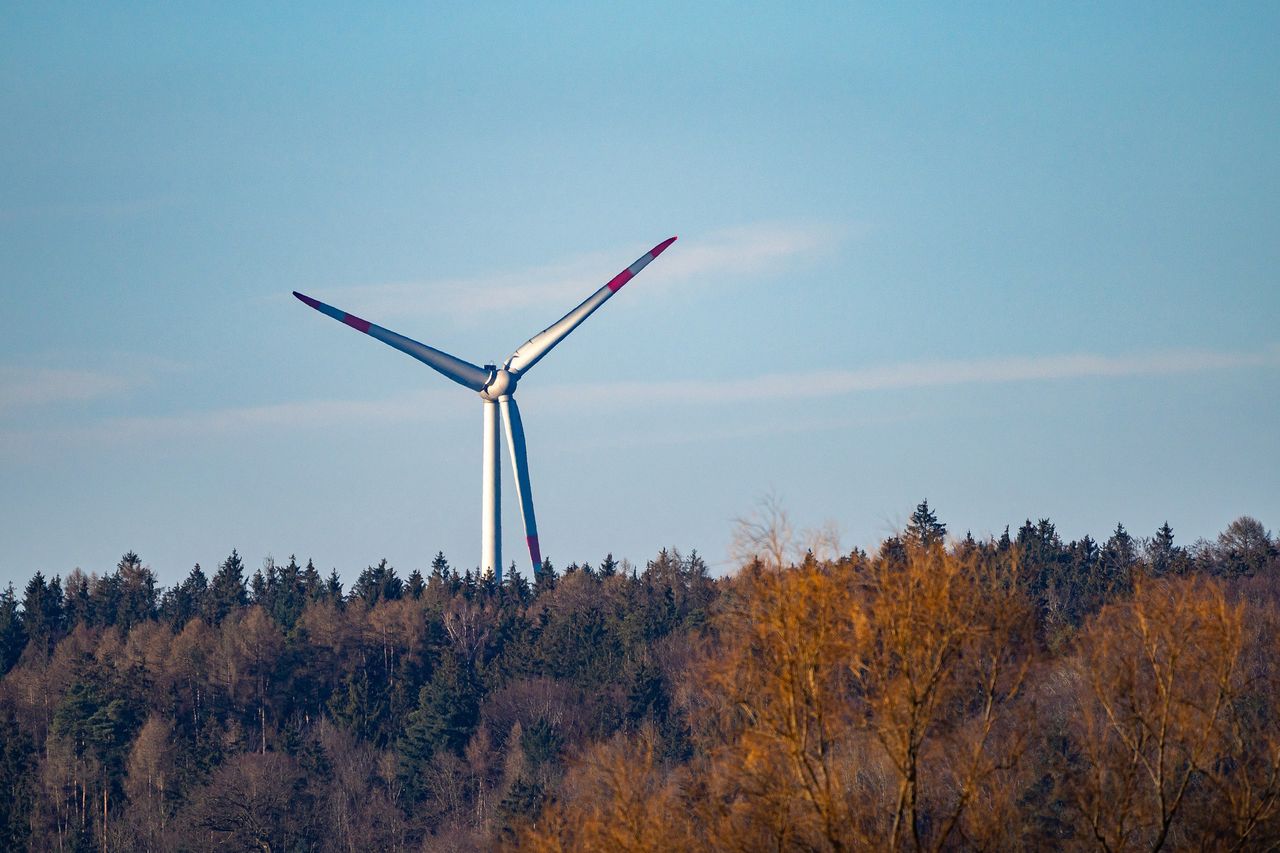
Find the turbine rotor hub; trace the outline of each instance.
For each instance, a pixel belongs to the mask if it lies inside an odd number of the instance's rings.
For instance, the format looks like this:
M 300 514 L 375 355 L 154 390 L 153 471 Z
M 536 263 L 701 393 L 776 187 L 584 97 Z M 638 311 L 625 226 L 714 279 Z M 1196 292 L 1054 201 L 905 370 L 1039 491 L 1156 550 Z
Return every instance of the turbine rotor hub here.
M 490 372 L 490 377 L 488 381 L 479 393 L 482 398 L 488 401 L 496 401 L 500 398 L 514 393 L 517 383 L 517 377 L 505 368 L 498 368 L 493 365 L 485 365 Z

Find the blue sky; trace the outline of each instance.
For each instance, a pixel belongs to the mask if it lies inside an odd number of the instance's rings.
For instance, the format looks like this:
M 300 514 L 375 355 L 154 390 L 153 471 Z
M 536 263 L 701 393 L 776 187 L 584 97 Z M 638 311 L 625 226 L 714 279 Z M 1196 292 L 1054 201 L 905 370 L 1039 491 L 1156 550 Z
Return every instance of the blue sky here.
M 1105 535 L 1118 521 L 1143 536 L 1167 519 L 1183 542 L 1214 534 L 1245 512 L 1279 527 L 1280 257 L 1280 8 L 1270 4 L 932 5 L 760 4 L 324 5 L 20 4 L 0 29 L 0 279 L 6 312 L 0 348 L 0 582 L 73 569 L 104 571 L 133 548 L 169 583 L 238 549 L 250 564 L 295 553 L 350 577 L 382 556 L 406 573 L 441 551 L 462 568 L 478 563 L 480 401 L 412 360 L 308 310 L 288 295 L 295 288 L 476 363 L 501 359 L 665 236 L 681 240 L 534 369 L 520 387 L 543 550 L 558 565 L 615 554 L 641 564 L 664 545 L 696 549 L 723 570 L 735 519 L 773 491 L 802 528 L 834 522 L 845 546 L 872 546 L 927 497 L 955 532 L 995 533 L 1026 518 L 1052 517 L 1066 536 Z M 509 468 L 504 474 L 505 559 L 524 562 Z

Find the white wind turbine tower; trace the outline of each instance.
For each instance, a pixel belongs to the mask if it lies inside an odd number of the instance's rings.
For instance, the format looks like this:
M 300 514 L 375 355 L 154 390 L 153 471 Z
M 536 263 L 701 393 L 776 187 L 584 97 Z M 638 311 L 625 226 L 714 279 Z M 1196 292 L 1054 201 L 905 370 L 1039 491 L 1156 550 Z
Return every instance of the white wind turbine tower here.
M 347 313 L 295 291 L 293 295 L 306 304 L 421 361 L 455 382 L 478 393 L 483 401 L 482 500 L 482 571 L 501 581 L 500 496 L 498 418 L 500 408 L 515 476 L 515 480 L 532 564 L 536 572 L 542 561 L 538 540 L 529 476 L 524 432 L 514 396 L 518 382 L 526 372 L 633 277 L 677 239 L 672 237 L 659 244 L 617 275 L 562 318 L 524 343 L 511 354 L 500 368 L 495 365 L 478 366 Z

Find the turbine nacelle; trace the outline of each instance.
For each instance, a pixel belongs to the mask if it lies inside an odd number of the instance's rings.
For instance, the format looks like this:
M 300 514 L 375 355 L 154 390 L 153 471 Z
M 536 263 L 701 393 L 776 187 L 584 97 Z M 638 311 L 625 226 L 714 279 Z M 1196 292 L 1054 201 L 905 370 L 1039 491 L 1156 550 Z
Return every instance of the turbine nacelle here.
M 505 368 L 498 368 L 494 365 L 485 365 L 485 369 L 490 370 L 490 377 L 478 394 L 486 401 L 496 402 L 503 397 L 508 397 L 514 393 L 517 385 L 518 377 Z

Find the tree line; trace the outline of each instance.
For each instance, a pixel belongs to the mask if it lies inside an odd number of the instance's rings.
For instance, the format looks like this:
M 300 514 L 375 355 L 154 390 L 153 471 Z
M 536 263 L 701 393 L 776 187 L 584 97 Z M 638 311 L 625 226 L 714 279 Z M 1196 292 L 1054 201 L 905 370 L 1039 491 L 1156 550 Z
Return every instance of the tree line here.
M 385 560 L 365 568 L 351 586 L 293 558 L 249 573 L 235 551 L 208 577 L 199 566 L 167 589 L 134 552 L 105 574 L 34 575 L 20 593 L 11 585 L 0 601 L 0 848 L 53 850 L 684 849 L 1000 849 L 1035 846 L 1102 849 L 1270 849 L 1280 841 L 1280 543 L 1254 518 L 1239 518 L 1213 541 L 1178 546 L 1168 525 L 1139 540 L 1119 525 L 1105 540 L 1062 541 L 1051 521 L 1040 519 L 988 540 L 951 536 L 927 502 L 873 553 L 797 548 L 777 508 L 743 525 L 740 569 L 715 579 L 700 556 L 664 549 L 641 570 L 611 558 L 557 570 L 547 560 L 531 579 L 512 569 L 502 583 L 452 567 L 443 555 L 403 579 Z

